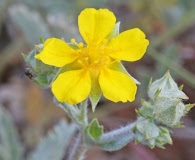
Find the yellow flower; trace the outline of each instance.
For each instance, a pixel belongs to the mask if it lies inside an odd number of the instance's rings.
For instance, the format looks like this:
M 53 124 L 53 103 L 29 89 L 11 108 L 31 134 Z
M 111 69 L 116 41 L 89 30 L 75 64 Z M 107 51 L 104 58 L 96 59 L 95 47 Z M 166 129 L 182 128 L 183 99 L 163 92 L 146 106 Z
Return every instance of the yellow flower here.
M 145 34 L 137 28 L 125 31 L 115 37 L 109 38 L 109 36 L 115 25 L 116 21 L 115 15 L 107 9 L 101 9 L 97 10 L 93 8 L 87 8 L 81 12 L 78 18 L 78 22 L 79 30 L 86 44 L 78 43 L 73 39 L 70 41 L 78 47 L 72 47 L 63 40 L 55 38 L 50 38 L 45 41 L 43 51 L 34 57 L 46 64 L 58 67 L 62 67 L 63 72 L 56 78 L 52 85 L 52 91 L 58 101 L 72 104 L 76 104 L 84 100 L 89 96 L 89 97 L 93 104 L 96 104 L 103 93 L 104 97 L 115 102 L 123 101 L 121 102 L 134 101 L 137 88 L 135 81 L 137 81 L 129 75 L 122 65 L 120 61 L 135 61 L 140 59 L 144 54 L 149 43 L 149 41 L 145 38 Z

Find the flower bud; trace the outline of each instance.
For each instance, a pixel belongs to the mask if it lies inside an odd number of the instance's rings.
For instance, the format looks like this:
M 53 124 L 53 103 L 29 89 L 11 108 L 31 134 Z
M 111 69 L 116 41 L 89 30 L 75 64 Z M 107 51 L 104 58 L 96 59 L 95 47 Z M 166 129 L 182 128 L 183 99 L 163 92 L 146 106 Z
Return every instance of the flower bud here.
M 157 80 L 150 84 L 148 90 L 148 94 L 149 98 L 153 99 L 157 97 L 158 96 L 174 98 L 187 99 L 188 99 L 188 98 L 184 92 L 180 89 L 172 78 L 168 70 L 167 73 L 161 78 Z
M 136 111 L 139 117 L 132 130 L 134 134 L 135 140 L 137 142 L 147 145 L 152 148 L 156 146 L 163 148 L 163 145 L 167 143 L 172 144 L 172 140 L 170 136 L 170 132 L 169 128 L 178 127 L 182 127 L 180 119 L 195 105 L 191 104 L 184 105 L 182 99 L 189 99 L 185 94 L 177 85 L 171 77 L 168 71 L 161 79 L 155 81 L 150 83 L 148 90 L 148 95 L 150 99 L 149 101 L 142 100 L 142 105 L 140 109 Z
M 156 139 L 156 146 L 161 147 L 159 148 L 164 148 L 163 145 L 168 144 L 166 143 L 171 144 L 172 144 L 172 140 L 170 134 L 171 131 L 167 128 L 165 127 L 160 126 L 162 127 L 159 127 L 159 135 Z
M 135 111 L 137 112 L 136 113 L 140 116 L 147 118 L 153 118 L 153 113 L 154 107 L 151 103 L 151 102 L 146 101 L 142 99 L 142 105 L 140 109 Z
M 167 143 L 172 144 L 172 140 L 169 133 L 169 129 L 165 127 L 158 127 L 154 122 L 152 119 L 146 119 L 140 116 L 137 122 L 133 128 L 132 130 L 134 134 L 136 144 L 137 143 L 141 143 L 150 147 L 150 148 L 154 148 L 156 146 L 163 148 L 163 145 Z
M 157 122 L 169 127 L 181 127 L 180 122 L 181 117 L 185 115 L 185 108 L 186 108 L 182 101 L 180 99 L 164 97 L 157 97 L 154 104 L 153 112 L 154 118 Z

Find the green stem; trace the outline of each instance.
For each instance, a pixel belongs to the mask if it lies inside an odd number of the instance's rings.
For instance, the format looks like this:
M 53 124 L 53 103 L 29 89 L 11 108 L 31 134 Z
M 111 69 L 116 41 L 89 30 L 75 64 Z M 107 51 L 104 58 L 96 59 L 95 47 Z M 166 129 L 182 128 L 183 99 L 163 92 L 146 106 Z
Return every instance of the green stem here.
M 76 141 L 75 140 L 74 146 L 73 146 L 70 154 L 68 160 L 84 160 L 86 151 L 87 151 L 87 147 L 84 143 L 82 135 L 83 134 L 82 130 L 88 125 L 88 118 L 87 111 L 88 103 L 88 99 L 84 100 L 84 101 L 80 103 L 79 107 L 80 111 L 79 109 L 79 115 L 78 113 L 76 119 L 75 117 L 76 122 L 80 127 L 79 134 Z
M 54 103 L 64 110 L 70 118 L 82 128 L 85 128 L 86 125 L 88 125 L 88 118 L 87 111 L 88 103 L 88 99 L 87 99 L 80 103 L 79 107 L 76 105 L 71 105 L 67 103 L 59 103 L 54 97 Z
M 72 105 L 65 103 L 59 103 L 54 97 L 54 103 L 55 103 L 64 110 L 71 119 L 80 127 L 79 132 L 79 134 L 70 151 L 71 151 L 68 155 L 67 160 L 84 160 L 85 154 L 87 150 L 87 146 L 84 143 L 82 135 L 83 134 L 83 130 L 88 124 L 88 117 L 87 113 L 88 99 L 87 99 L 80 103 L 79 107 L 74 105 Z
M 87 151 L 87 148 L 83 143 L 82 137 L 80 132 L 76 139 L 74 143 L 74 144 L 70 150 L 70 152 L 67 158 L 65 159 L 70 160 L 84 160 L 86 151 Z
M 55 96 L 53 100 L 56 105 L 63 109 L 64 112 L 65 110 L 65 112 L 72 120 L 73 121 L 78 124 L 79 124 L 81 123 L 77 123 L 77 114 L 78 116 L 80 112 L 78 108 L 76 107 L 78 106 L 74 106 L 67 103 L 62 103 L 58 102 L 56 98 L 55 99 Z
M 88 99 L 84 100 L 84 101 L 80 103 L 80 114 L 78 118 L 80 122 L 82 122 L 84 128 L 87 124 L 88 126 L 88 117 L 87 112 L 88 114 L 88 107 L 87 109 L 88 105 Z
M 135 122 L 128 125 L 112 131 L 106 133 L 102 135 L 102 136 L 98 142 L 98 145 L 104 150 L 111 151 L 115 151 L 120 149 L 127 145 L 128 143 L 134 139 L 134 133 L 132 131 L 133 126 L 134 128 L 135 123 Z

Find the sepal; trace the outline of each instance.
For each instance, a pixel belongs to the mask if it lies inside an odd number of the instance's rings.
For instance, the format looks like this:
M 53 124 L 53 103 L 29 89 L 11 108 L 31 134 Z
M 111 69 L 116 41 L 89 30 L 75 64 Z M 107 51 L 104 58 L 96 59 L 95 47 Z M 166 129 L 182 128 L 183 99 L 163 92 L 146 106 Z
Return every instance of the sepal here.
M 148 94 L 149 98 L 154 99 L 158 96 L 169 97 L 173 98 L 188 99 L 188 98 L 185 93 L 181 90 L 181 87 L 179 88 L 176 83 L 172 78 L 168 70 L 165 75 L 161 78 L 153 82 L 151 80 L 148 90 Z
M 185 108 L 186 108 L 182 101 L 179 99 L 164 97 L 158 97 L 155 102 L 153 108 L 154 106 L 154 110 L 153 112 L 154 118 L 157 122 L 169 127 L 180 127 L 180 123 L 181 117 L 185 115 Z
M 170 135 L 170 131 L 168 128 L 156 125 L 154 121 L 152 119 L 148 119 L 141 117 L 140 116 L 135 125 L 132 129 L 133 133 L 134 133 L 135 143 L 141 143 L 148 146 L 152 149 L 156 146 L 161 147 L 159 148 L 164 148 L 163 145 L 168 143 L 171 144 L 172 144 L 172 140 Z
M 30 52 L 27 56 L 23 54 L 22 55 L 25 61 L 29 67 L 27 72 L 26 73 L 27 76 L 31 76 L 29 78 L 31 79 L 40 86 L 44 88 L 49 88 L 51 84 L 57 75 L 55 74 L 58 74 L 59 68 L 52 66 L 47 65 L 43 63 L 39 60 L 34 57 L 37 54 L 42 50 L 43 46 L 43 44 L 38 44 L 40 45 L 36 45 L 34 49 L 30 51 Z
M 117 22 L 112 30 L 108 35 L 106 38 L 106 39 L 110 41 L 110 40 L 118 35 L 119 35 L 120 23 L 121 22 Z

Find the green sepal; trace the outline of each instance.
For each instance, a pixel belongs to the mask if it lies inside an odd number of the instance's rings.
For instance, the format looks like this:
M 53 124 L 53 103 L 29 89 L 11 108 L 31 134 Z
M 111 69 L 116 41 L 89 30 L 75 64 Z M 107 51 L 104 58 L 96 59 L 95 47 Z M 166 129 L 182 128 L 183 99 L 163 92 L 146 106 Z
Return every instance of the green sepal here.
M 158 97 L 158 96 L 160 93 L 162 89 L 158 88 L 155 93 L 155 98 Z
M 179 86 L 179 90 L 181 90 L 182 92 L 184 85 L 180 85 L 182 86 Z
M 90 103 L 91 101 L 92 111 L 94 112 L 97 105 L 101 98 L 102 94 L 102 93 L 98 80 L 95 78 L 97 77 L 91 76 L 91 84 L 92 82 L 91 87 L 91 91 L 89 97 Z
M 119 35 L 120 23 L 121 22 L 117 22 L 114 27 L 112 31 L 110 32 L 106 38 L 109 42 L 110 40 L 118 35 Z
M 147 89 L 147 93 L 148 93 L 152 83 L 153 79 L 151 76 Z
M 188 104 L 186 105 L 185 106 L 185 111 L 184 109 L 186 115 L 190 109 L 195 106 L 195 104 Z
M 31 75 L 32 73 L 31 79 L 40 86 L 44 88 L 49 88 L 54 79 L 56 78 L 57 74 L 59 74 L 59 68 L 53 66 L 47 65 L 43 63 L 39 60 L 35 58 L 35 55 L 39 53 L 42 50 L 43 44 L 40 44 L 35 46 L 35 49 L 31 50 L 29 54 L 27 56 L 23 54 L 22 55 L 29 68 L 29 71 Z
M 170 134 L 171 130 L 169 128 L 162 126 L 157 125 L 152 119 L 146 119 L 142 117 L 139 117 L 136 124 L 135 125 L 132 129 L 133 134 L 134 132 L 135 143 L 141 143 L 148 146 L 152 149 L 156 146 L 162 148 L 164 148 L 164 145 L 168 143 L 168 144 L 172 144 L 172 140 Z
M 148 94 L 149 98 L 153 99 L 157 97 L 158 96 L 169 97 L 173 98 L 188 99 L 188 98 L 184 92 L 180 90 L 182 89 L 178 87 L 176 83 L 172 78 L 168 70 L 165 75 L 161 78 L 157 80 L 156 80 L 151 84 L 149 86 L 148 90 Z
M 103 132 L 103 126 L 99 124 L 98 120 L 97 119 L 93 119 L 92 121 L 87 128 L 87 132 L 90 138 L 94 140 L 97 140 L 102 136 Z
M 134 78 L 134 77 L 130 75 L 126 69 L 121 62 L 117 62 L 113 63 L 111 66 L 110 64 L 110 69 L 121 72 L 128 75 L 137 85 L 140 85 L 140 82 Z
M 93 94 L 91 93 L 89 97 L 90 103 L 91 101 L 92 111 L 94 112 L 97 105 L 100 100 L 100 99 L 102 95 L 102 93 L 101 92 L 97 92 L 97 94 Z
M 154 111 L 153 106 L 151 103 L 144 100 L 142 100 L 141 104 L 142 102 L 142 107 L 138 110 L 135 112 L 140 116 L 142 116 L 146 118 L 152 118 L 153 116 L 153 109 Z
M 182 118 L 185 114 L 185 106 L 180 99 L 175 98 L 161 97 L 157 97 L 154 106 L 154 119 L 158 122 L 166 126 L 171 127 L 181 127 L 180 122 L 181 116 Z
M 45 41 L 43 37 L 40 37 L 39 40 L 40 43 L 43 44 L 44 44 Z
M 132 129 L 132 131 L 134 134 L 135 142 L 137 143 L 141 143 L 150 147 L 150 148 L 154 148 L 155 144 L 155 141 L 156 139 L 159 135 L 159 129 L 157 125 L 156 125 L 152 119 L 146 119 L 142 117 L 139 117 L 136 124 L 135 125 Z
M 50 85 L 53 80 L 53 77 L 45 74 L 40 74 L 40 75 L 34 78 L 33 81 L 41 87 L 44 88 L 49 88 Z

